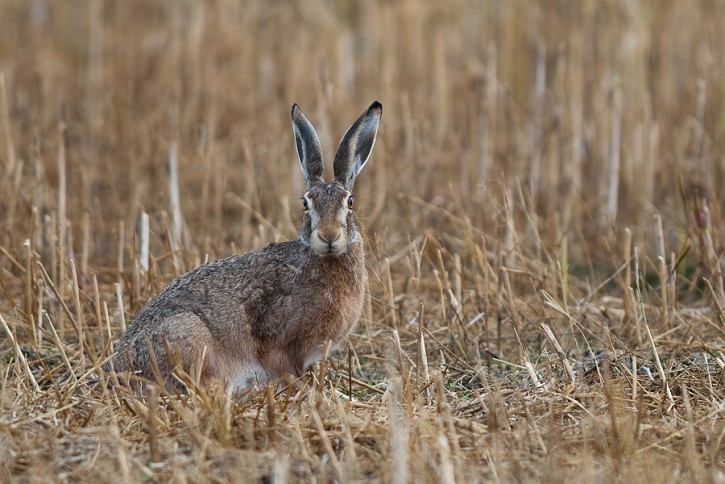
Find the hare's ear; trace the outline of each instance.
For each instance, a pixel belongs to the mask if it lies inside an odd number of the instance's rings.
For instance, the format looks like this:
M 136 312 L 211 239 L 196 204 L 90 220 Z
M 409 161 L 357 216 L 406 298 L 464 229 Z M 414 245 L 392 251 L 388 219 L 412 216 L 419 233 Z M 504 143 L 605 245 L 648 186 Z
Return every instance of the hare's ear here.
M 355 179 L 368 160 L 373 148 L 382 112 L 382 105 L 376 100 L 355 122 L 347 131 L 343 137 L 338 147 L 333 166 L 335 180 L 343 185 L 347 190 L 352 191 Z
M 310 190 L 315 183 L 322 182 L 323 162 L 319 139 L 314 127 L 302 112 L 297 103 L 293 104 L 291 113 L 293 130 L 295 137 L 296 147 L 305 183 L 306 189 Z

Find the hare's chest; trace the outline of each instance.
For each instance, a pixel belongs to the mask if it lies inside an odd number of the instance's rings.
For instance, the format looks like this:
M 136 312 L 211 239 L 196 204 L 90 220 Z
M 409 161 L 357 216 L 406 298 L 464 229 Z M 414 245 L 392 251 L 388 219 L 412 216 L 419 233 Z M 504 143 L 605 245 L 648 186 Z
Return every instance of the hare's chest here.
M 338 298 L 336 308 L 324 314 L 317 314 L 315 336 L 308 347 L 308 350 L 304 357 L 304 361 L 303 368 L 307 369 L 313 364 L 320 360 L 328 341 L 332 343 L 330 350 L 338 348 L 341 342 L 343 342 L 359 319 L 362 313 L 364 298 L 364 292 L 344 298 Z
M 349 330 L 359 319 L 362 313 L 364 301 L 364 288 L 361 287 L 360 289 L 350 293 L 340 305 L 340 319 L 343 321 L 346 328 L 345 336 Z
M 339 308 L 338 320 L 340 323 L 336 330 L 334 335 L 328 337 L 337 345 L 346 338 L 360 319 L 363 311 L 364 301 L 364 290 L 350 296 Z
M 363 307 L 365 291 L 365 281 L 363 276 L 358 279 L 354 278 L 350 278 L 346 284 L 329 296 L 334 300 L 334 306 L 335 317 L 341 324 L 341 328 L 346 334 L 350 327 L 358 321 L 361 315 Z
M 311 272 L 307 282 L 308 297 L 301 311 L 297 311 L 291 323 L 288 327 L 288 337 L 290 341 L 297 341 L 308 340 L 311 344 L 305 345 L 308 350 L 319 345 L 323 345 L 331 340 L 336 343 L 345 338 L 358 320 L 362 312 L 366 285 L 365 281 L 366 273 L 356 265 L 340 264 L 335 267 L 322 266 L 320 271 Z M 335 262 L 324 262 L 329 265 Z M 303 334 L 308 336 L 300 338 Z

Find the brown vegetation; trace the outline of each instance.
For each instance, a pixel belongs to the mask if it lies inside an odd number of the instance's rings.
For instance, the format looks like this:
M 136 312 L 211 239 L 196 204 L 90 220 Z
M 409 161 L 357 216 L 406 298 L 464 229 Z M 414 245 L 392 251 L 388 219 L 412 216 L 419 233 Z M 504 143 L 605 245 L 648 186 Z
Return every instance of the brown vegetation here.
M 725 481 L 725 290 L 723 286 L 725 146 L 725 3 L 714 1 L 453 1 L 269 2 L 261 0 L 196 2 L 0 0 L 0 481 L 309 481 L 316 480 L 630 482 Z M 310 378 L 233 398 L 218 387 L 202 388 L 186 377 L 189 393 L 177 397 L 157 388 L 138 396 L 97 374 L 114 340 L 140 307 L 174 277 L 200 263 L 295 236 L 303 190 L 289 120 L 290 105 L 297 101 L 316 123 L 328 162 L 348 121 L 377 98 L 386 106 L 376 151 L 356 187 L 356 209 L 366 228 L 370 284 L 366 310 L 347 347 L 329 356 Z

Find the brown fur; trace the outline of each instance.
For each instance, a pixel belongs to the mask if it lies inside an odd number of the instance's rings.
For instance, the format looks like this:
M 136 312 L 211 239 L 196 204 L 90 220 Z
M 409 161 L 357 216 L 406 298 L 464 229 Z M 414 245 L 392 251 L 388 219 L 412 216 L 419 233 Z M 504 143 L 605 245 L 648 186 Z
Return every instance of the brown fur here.
M 318 357 L 328 340 L 337 343 L 346 337 L 361 315 L 367 276 L 358 220 L 349 206 L 354 180 L 369 158 L 383 107 L 376 101 L 351 127 L 341 141 L 334 164 L 335 180 L 326 184 L 322 178 L 322 157 L 314 128 L 295 104 L 292 111 L 293 127 L 307 190 L 305 198 L 308 207 L 303 216 L 299 240 L 271 244 L 260 250 L 205 264 L 177 278 L 139 312 L 118 343 L 112 364 L 116 371 L 133 373 L 147 379 L 158 380 L 169 389 L 175 386 L 174 372 L 177 368 L 191 375 L 200 373 L 202 380 L 221 377 L 235 387 L 243 387 L 290 373 L 299 375 Z

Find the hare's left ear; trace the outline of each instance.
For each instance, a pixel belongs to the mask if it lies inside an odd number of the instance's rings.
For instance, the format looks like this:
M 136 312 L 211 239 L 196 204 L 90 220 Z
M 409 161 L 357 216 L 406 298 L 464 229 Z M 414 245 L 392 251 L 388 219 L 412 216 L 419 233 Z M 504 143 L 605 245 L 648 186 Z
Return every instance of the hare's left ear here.
M 355 179 L 368 160 L 373 148 L 382 112 L 382 105 L 376 100 L 370 106 L 365 113 L 360 116 L 344 135 L 338 147 L 333 166 L 335 180 L 343 185 L 348 191 L 352 191 Z

